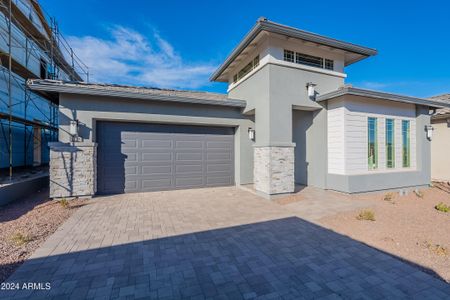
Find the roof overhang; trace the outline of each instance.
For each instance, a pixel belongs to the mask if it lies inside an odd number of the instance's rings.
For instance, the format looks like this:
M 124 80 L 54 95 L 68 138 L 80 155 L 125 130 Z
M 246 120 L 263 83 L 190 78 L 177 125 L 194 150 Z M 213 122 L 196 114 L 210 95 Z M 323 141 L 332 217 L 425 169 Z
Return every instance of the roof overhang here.
M 210 77 L 210 81 L 217 81 L 221 75 L 240 54 L 258 37 L 261 32 L 266 32 L 283 35 L 288 37 L 302 40 L 320 45 L 328 46 L 328 47 L 345 51 L 354 55 L 344 62 L 346 66 L 363 59 L 377 54 L 377 50 L 327 37 L 306 31 L 269 21 L 264 18 L 259 18 L 254 27 L 247 33 L 243 39 L 214 73 Z
M 244 108 L 246 105 L 246 101 L 242 100 L 228 98 L 224 100 L 205 99 L 187 96 L 169 95 L 154 94 L 141 92 L 136 92 L 137 87 L 129 87 L 129 88 L 122 86 L 118 89 L 116 85 L 92 84 L 81 82 L 68 82 L 53 80 L 44 80 L 32 79 L 27 81 L 27 85 L 31 90 L 36 91 L 45 92 L 51 94 L 75 94 L 97 96 L 102 96 L 133 99 L 150 100 L 158 101 L 211 105 Z
M 414 97 L 395 94 L 389 93 L 349 87 L 347 86 L 326 94 L 320 95 L 316 98 L 316 102 L 320 102 L 335 99 L 335 98 L 347 95 L 359 96 L 368 98 L 386 100 L 398 102 L 407 103 L 426 106 L 434 108 L 439 108 L 450 107 L 450 102 L 448 104 L 432 100 Z

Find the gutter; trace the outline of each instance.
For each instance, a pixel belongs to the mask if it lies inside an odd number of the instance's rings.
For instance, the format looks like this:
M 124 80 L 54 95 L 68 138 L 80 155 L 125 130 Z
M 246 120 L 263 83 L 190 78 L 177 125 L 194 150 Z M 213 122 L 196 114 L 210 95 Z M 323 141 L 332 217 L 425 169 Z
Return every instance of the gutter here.
M 415 104 L 433 107 L 438 108 L 442 108 L 446 107 L 450 108 L 450 103 L 448 104 L 436 101 L 413 97 L 394 94 L 362 89 L 350 87 L 345 87 L 335 91 L 322 95 L 317 96 L 316 101 L 319 102 L 328 100 L 342 96 L 346 95 L 350 95 L 366 97 L 380 99 L 385 100 L 389 100 L 398 102 Z
M 202 99 L 187 97 L 150 94 L 106 89 L 94 88 L 87 86 L 80 87 L 78 86 L 70 86 L 58 81 L 42 83 L 35 80 L 28 80 L 27 85 L 31 90 L 40 91 L 73 94 L 77 94 L 99 96 L 107 96 L 125 98 L 160 101 L 197 104 L 222 106 L 243 108 L 246 107 L 246 101 L 237 99 L 215 100 Z

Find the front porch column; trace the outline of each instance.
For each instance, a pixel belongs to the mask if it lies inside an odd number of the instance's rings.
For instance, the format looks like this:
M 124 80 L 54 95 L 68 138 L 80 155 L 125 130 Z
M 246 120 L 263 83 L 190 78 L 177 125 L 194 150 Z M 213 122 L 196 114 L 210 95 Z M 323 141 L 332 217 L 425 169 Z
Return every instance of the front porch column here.
M 256 190 L 268 195 L 294 192 L 295 185 L 294 178 L 294 154 L 295 144 L 282 146 L 254 146 L 254 187 Z
M 96 154 L 97 144 L 89 142 L 77 142 L 71 143 L 49 142 L 50 152 L 50 161 L 49 165 L 50 181 L 50 198 L 81 197 L 91 197 L 95 195 L 96 191 Z

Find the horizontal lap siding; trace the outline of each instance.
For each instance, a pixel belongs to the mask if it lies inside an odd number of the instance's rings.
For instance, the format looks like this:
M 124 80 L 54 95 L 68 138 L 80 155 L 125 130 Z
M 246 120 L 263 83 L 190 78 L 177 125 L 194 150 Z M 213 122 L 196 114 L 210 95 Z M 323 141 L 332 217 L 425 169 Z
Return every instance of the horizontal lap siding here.
M 415 170 L 417 163 L 416 146 L 416 132 L 415 105 L 391 102 L 387 101 L 370 99 L 365 101 L 350 98 L 348 99 L 336 101 L 328 107 L 328 135 L 329 150 L 328 173 L 335 174 L 368 174 L 376 172 Z M 368 170 L 368 117 L 377 117 L 378 164 L 377 170 Z M 395 168 L 386 168 L 385 122 L 387 118 L 395 119 Z M 410 134 L 411 168 L 402 168 L 402 147 L 401 124 L 402 120 L 410 120 Z
M 329 103 L 327 119 L 328 133 L 327 137 L 328 141 L 328 172 L 335 174 L 345 174 L 344 147 L 344 107 L 340 106 L 342 102 L 337 101 Z

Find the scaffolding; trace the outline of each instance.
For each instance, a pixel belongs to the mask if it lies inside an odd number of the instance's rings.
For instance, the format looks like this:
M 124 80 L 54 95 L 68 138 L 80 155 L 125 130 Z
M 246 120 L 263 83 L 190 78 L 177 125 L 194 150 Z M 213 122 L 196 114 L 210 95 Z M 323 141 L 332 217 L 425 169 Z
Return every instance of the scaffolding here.
M 26 84 L 26 80 L 35 78 L 71 81 L 89 81 L 89 69 L 76 55 L 71 47 L 59 30 L 57 21 L 46 13 L 36 0 L 0 0 L 0 83 L 5 84 L 0 89 L 0 105 L 5 108 L 4 112 L 0 106 L 0 142 L 3 138 L 8 159 L 7 163 L 0 161 L 0 165 L 6 165 L 9 179 L 13 178 L 13 171 L 15 167 L 32 166 L 40 163 L 40 158 L 37 162 L 30 158 L 30 150 L 33 149 L 33 155 L 41 155 L 42 145 L 47 145 L 48 142 L 57 140 L 58 120 L 58 98 L 43 92 L 36 93 L 29 90 Z M 18 132 L 23 133 L 22 145 L 18 145 L 20 137 Z M 17 157 L 23 154 L 23 158 Z

